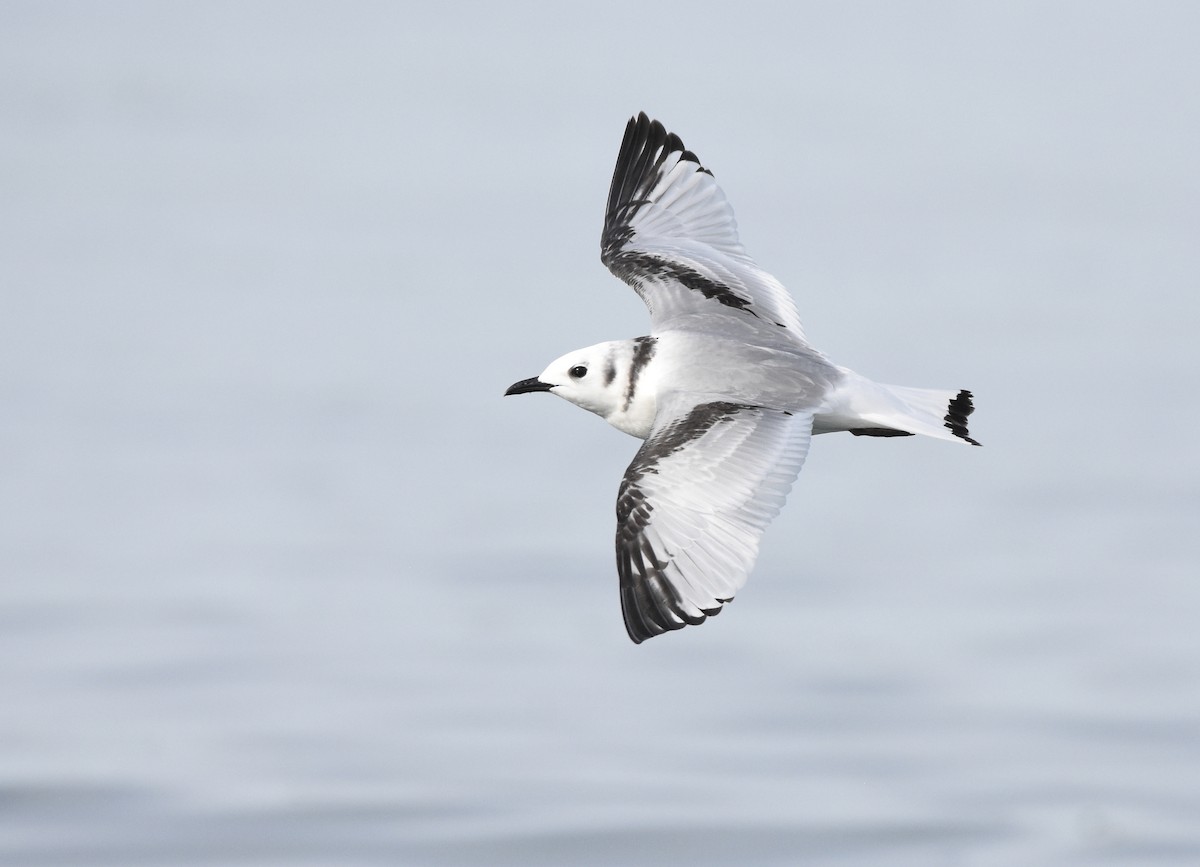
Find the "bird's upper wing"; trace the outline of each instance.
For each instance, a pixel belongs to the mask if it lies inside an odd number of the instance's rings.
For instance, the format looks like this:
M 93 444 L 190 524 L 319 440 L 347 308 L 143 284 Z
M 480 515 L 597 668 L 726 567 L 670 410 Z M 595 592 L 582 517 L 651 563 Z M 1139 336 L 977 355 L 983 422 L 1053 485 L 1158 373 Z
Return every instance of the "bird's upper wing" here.
M 733 211 L 713 176 L 675 135 L 642 113 L 628 122 L 611 184 L 601 244 L 601 259 L 607 267 L 636 290 L 649 308 L 655 330 L 673 327 L 698 327 L 742 332 L 749 339 L 805 342 L 794 300 L 774 277 L 757 266 L 740 244 Z
M 744 583 L 756 558 L 760 536 L 782 506 L 807 454 L 812 428 L 812 413 L 793 413 L 737 403 L 718 396 L 676 395 L 661 402 L 654 428 L 628 468 L 620 486 L 617 504 L 616 548 L 623 614 L 628 632 L 635 644 L 666 631 L 698 623 L 717 613 Z

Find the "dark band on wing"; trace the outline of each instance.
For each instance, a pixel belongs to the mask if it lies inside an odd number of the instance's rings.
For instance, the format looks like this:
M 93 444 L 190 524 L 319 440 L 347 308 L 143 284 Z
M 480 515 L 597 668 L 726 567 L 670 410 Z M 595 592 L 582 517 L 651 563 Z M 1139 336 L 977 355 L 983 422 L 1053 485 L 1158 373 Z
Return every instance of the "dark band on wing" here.
M 626 252 L 616 256 L 608 263 L 611 270 L 624 281 L 634 286 L 641 295 L 640 284 L 645 278 L 673 280 L 689 290 L 698 292 L 707 299 L 714 300 L 728 307 L 746 312 L 758 317 L 757 311 L 751 307 L 752 301 L 738 294 L 728 286 L 707 277 L 692 268 L 655 255 L 643 253 Z
M 644 474 L 657 472 L 656 466 L 663 459 L 677 452 L 692 442 L 702 437 L 718 424 L 733 419 L 737 413 L 744 411 L 761 412 L 758 407 L 726 401 L 715 401 L 697 405 L 685 416 L 676 420 L 651 436 L 641 447 L 627 470 L 622 483 L 622 489 L 629 484 L 635 484 Z M 618 499 L 618 518 L 621 518 L 620 503 Z
M 865 428 L 850 429 L 850 433 L 855 436 L 888 437 L 897 437 L 914 436 L 909 432 L 891 428 L 879 427 L 863 427 Z
M 710 172 L 701 165 L 695 154 L 687 150 L 678 136 L 667 132 L 660 122 L 652 120 L 643 112 L 628 122 L 611 182 L 602 241 L 602 261 L 611 268 L 610 261 L 633 234 L 629 224 L 641 207 L 648 203 L 646 197 L 654 188 L 662 177 L 662 165 L 671 154 L 678 153 L 680 159 L 695 163 L 699 171 Z
M 651 521 L 653 509 L 640 485 L 641 479 L 648 474 L 657 474 L 659 462 L 702 437 L 716 426 L 732 419 L 741 411 L 762 411 L 756 407 L 729 402 L 719 401 L 697 405 L 685 416 L 656 433 L 644 443 L 627 470 L 620 487 L 617 502 L 616 547 L 622 609 L 629 637 L 636 643 L 664 632 L 700 623 L 707 617 L 720 613 L 720 606 L 707 609 L 699 616 L 689 612 L 679 593 L 666 576 L 672 551 L 655 553 L 642 531 Z

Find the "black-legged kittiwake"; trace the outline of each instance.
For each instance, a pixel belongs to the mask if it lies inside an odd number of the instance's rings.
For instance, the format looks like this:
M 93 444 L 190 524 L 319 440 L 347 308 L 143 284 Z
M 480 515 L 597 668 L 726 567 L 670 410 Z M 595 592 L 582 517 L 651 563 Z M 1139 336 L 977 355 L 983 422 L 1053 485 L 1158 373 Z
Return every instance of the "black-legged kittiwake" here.
M 601 242 L 601 260 L 617 276 L 632 286 L 650 310 L 651 335 L 602 343 L 568 353 L 550 364 L 539 376 L 514 383 L 505 394 L 548 391 L 599 415 L 618 429 L 645 440 L 626 472 L 618 492 L 616 546 L 622 608 L 629 636 L 635 642 L 701 622 L 718 612 L 745 583 L 755 560 L 761 535 L 780 509 L 807 455 L 812 434 L 839 431 L 885 437 L 919 434 L 976 445 L 966 425 L 973 408 L 970 391 L 917 389 L 879 384 L 838 365 L 806 342 L 795 304 L 783 286 L 748 256 L 739 240 L 733 212 L 713 176 L 675 135 L 643 113 L 628 122 L 611 184 Z

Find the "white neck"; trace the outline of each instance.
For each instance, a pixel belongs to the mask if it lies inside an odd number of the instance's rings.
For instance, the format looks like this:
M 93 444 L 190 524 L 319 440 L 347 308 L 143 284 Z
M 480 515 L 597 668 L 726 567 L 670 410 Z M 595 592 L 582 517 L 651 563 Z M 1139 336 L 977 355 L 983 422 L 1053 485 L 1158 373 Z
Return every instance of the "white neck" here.
M 653 424 L 657 407 L 656 339 L 644 337 L 633 340 L 614 342 L 613 352 L 608 361 L 613 367 L 613 386 L 616 399 L 614 408 L 602 417 L 619 430 L 642 439 L 648 438 Z

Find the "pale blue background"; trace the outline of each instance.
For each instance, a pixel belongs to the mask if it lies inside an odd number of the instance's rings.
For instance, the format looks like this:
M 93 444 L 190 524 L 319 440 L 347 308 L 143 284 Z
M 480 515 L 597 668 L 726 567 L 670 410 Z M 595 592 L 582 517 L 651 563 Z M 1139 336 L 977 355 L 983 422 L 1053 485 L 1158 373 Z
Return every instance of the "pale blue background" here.
M 1200 862 L 1200 487 L 1197 330 L 1200 307 L 1200 11 L 1191 3 L 354 4 L 0 3 L 0 863 L 16 865 L 734 865 L 1194 865 Z M 621 626 L 611 545 L 616 484 L 637 443 L 560 400 L 500 395 L 567 349 L 647 331 L 641 302 L 598 264 L 598 239 L 608 181 L 626 118 L 642 108 L 665 121 L 716 173 L 737 211 L 746 247 L 796 294 L 811 339 L 838 361 L 886 382 L 974 389 L 979 450 L 931 441 L 819 437 L 788 506 L 767 535 L 754 579 L 716 622 L 634 647 Z

